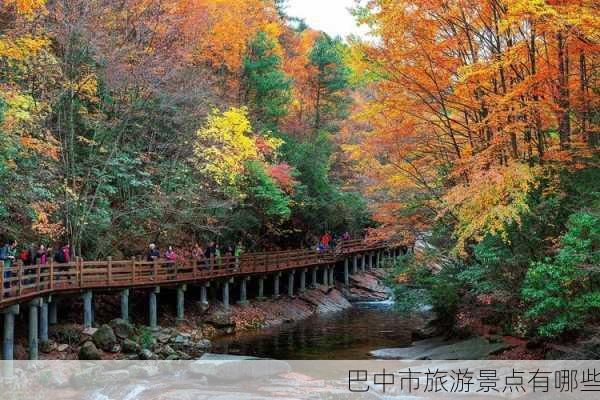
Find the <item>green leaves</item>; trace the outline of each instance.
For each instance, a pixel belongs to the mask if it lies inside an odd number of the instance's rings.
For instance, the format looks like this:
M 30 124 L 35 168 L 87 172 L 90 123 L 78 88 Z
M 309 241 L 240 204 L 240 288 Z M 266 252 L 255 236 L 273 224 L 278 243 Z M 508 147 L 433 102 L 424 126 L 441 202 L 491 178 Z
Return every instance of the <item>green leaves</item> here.
M 339 38 L 333 39 L 323 32 L 317 39 L 309 55 L 310 64 L 315 68 L 315 74 L 311 77 L 315 95 L 315 117 L 314 126 L 315 130 L 324 129 L 334 131 L 338 129 L 336 122 L 340 119 L 346 117 L 351 101 L 346 91 L 350 86 L 349 82 L 351 73 L 350 69 L 345 63 L 343 53 L 343 44 Z
M 589 270 L 600 265 L 600 216 L 586 212 L 579 212 L 572 215 L 569 219 L 567 232 L 561 240 L 561 248 L 554 260 L 549 259 L 544 262 L 538 262 L 532 263 L 526 277 L 523 287 L 522 294 L 529 307 L 525 315 L 536 328 L 539 334 L 543 336 L 556 336 L 568 330 L 575 330 L 579 328 L 600 309 L 600 288 L 596 277 L 597 271 Z
M 263 32 L 259 32 L 248 47 L 248 53 L 244 59 L 243 64 L 244 69 L 242 83 L 245 93 L 245 99 L 257 128 L 274 131 L 276 130 L 279 119 L 287 114 L 287 106 L 291 99 L 291 80 L 287 78 L 281 68 L 281 59 L 275 52 L 275 43 Z

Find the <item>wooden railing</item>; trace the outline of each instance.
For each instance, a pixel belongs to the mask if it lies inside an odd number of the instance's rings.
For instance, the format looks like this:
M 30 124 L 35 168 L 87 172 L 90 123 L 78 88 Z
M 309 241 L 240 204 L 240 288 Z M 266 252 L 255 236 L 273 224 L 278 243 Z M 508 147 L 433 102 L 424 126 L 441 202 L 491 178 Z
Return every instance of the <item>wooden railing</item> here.
M 238 257 L 229 256 L 217 257 L 200 261 L 196 260 L 182 259 L 174 262 L 163 259 L 147 261 L 136 258 L 121 260 L 85 261 L 79 257 L 68 263 L 54 263 L 51 259 L 48 263 L 41 265 L 25 266 L 18 262 L 7 268 L 0 260 L 0 309 L 9 305 L 42 295 L 58 292 L 97 288 L 109 289 L 114 288 L 153 286 L 159 284 L 172 284 L 207 280 L 211 279 L 280 271 L 305 267 L 331 264 L 348 254 L 372 251 L 388 247 L 384 242 L 367 244 L 361 240 L 353 240 L 340 243 L 337 247 L 319 252 L 315 250 L 295 250 L 268 252 L 248 253 Z

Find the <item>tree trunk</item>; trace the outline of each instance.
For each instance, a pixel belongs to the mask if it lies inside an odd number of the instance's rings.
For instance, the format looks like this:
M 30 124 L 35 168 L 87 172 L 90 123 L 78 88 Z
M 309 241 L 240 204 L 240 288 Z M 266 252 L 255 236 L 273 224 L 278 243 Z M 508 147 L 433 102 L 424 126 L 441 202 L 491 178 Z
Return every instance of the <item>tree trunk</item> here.
M 559 74 L 558 79 L 558 105 L 560 109 L 558 114 L 559 126 L 559 131 L 560 147 L 562 151 L 570 148 L 570 135 L 571 131 L 570 120 L 570 111 L 568 69 L 568 52 L 566 40 L 563 36 L 562 31 L 557 34 L 557 43 L 558 49 L 557 53 L 558 71 Z

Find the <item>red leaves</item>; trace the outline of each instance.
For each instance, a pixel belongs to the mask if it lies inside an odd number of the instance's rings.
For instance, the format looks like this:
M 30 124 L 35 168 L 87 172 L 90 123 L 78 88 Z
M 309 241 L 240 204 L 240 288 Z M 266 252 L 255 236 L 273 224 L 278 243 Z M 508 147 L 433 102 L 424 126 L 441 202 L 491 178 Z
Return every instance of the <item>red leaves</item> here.
M 270 166 L 267 171 L 268 175 L 275 180 L 279 187 L 287 193 L 292 194 L 294 190 L 294 186 L 298 183 L 293 176 L 294 171 L 292 167 L 286 163 L 282 163 L 276 165 Z

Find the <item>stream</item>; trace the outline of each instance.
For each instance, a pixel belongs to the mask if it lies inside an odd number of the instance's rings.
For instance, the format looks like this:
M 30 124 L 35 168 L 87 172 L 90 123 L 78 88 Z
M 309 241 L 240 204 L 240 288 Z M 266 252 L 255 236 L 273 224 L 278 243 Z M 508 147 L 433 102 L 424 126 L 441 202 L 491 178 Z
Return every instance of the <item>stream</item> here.
M 340 360 L 353 360 L 370 359 L 369 352 L 379 348 L 408 346 L 411 342 L 411 321 L 407 316 L 393 310 L 393 301 L 353 303 L 353 307 L 343 311 L 327 314 L 317 314 L 307 319 L 257 331 L 222 337 L 214 340 L 212 352 L 219 353 L 285 360 L 312 360 L 317 359 Z

